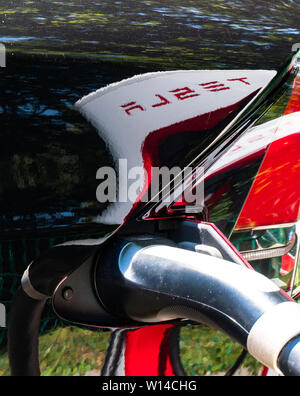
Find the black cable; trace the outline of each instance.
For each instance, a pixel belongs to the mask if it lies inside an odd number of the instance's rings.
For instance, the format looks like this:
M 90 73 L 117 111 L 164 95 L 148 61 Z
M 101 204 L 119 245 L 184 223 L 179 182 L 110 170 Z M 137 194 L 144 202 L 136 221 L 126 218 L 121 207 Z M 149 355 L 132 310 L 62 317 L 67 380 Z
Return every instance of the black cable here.
M 95 252 L 98 247 L 97 245 L 77 245 L 72 245 L 58 246 L 51 249 L 31 264 L 27 281 L 33 294 L 38 294 L 39 300 L 31 297 L 24 291 L 22 285 L 17 291 L 13 299 L 8 329 L 8 349 L 11 372 L 12 376 L 40 376 L 38 345 L 40 322 L 43 309 L 48 298 L 47 296 L 52 296 L 56 288 L 63 278 L 67 276 L 78 267 L 90 256 Z
M 171 342 L 170 349 L 170 353 L 171 363 L 176 376 L 187 376 L 181 361 L 180 354 L 180 349 L 179 345 L 180 339 L 180 332 L 182 325 L 178 325 L 171 328 L 170 344 Z M 225 377 L 234 375 L 240 367 L 244 361 L 248 353 L 245 349 L 237 359 L 234 365 L 226 372 Z
M 175 326 L 171 328 L 170 335 L 170 359 L 172 367 L 176 376 L 187 376 L 187 375 L 182 364 L 180 356 L 180 332 L 182 325 L 175 325 Z
M 229 376 L 233 376 L 237 371 L 240 367 L 244 361 L 248 353 L 246 350 L 243 350 L 243 351 L 239 357 L 238 358 L 234 365 L 225 375 L 225 377 Z
M 101 376 L 116 376 L 121 375 L 119 372 L 121 368 L 122 364 L 122 358 L 123 358 L 122 354 L 124 346 L 127 329 L 123 329 L 121 330 L 117 330 L 112 332 L 109 346 L 107 353 L 105 362 L 101 372 Z
M 8 350 L 11 373 L 12 376 L 40 376 L 38 342 L 41 315 L 46 301 L 47 300 L 40 301 L 30 298 L 20 286 L 14 297 L 9 321 L 8 334 Z

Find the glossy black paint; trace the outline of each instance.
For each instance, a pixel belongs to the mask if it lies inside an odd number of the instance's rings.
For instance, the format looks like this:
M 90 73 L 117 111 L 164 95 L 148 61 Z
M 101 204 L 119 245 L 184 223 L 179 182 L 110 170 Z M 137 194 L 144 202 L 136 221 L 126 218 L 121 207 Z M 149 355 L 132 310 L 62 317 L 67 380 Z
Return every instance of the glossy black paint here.
M 299 3 L 293 0 L 270 2 L 263 0 L 254 1 L 232 0 L 201 1 L 189 0 L 183 4 L 181 0 L 166 1 L 154 0 L 143 2 L 133 0 L 105 1 L 91 0 L 75 0 L 59 2 L 51 0 L 43 0 L 34 2 L 19 0 L 1 0 L 0 5 L 1 12 L 0 41 L 6 44 L 9 50 L 15 55 L 19 52 L 46 55 L 59 54 L 63 56 L 109 60 L 113 62 L 133 61 L 133 67 L 138 63 L 165 65 L 172 68 L 237 68 L 274 69 L 290 54 L 291 48 L 299 36 Z
M 99 167 L 112 165 L 112 160 L 104 142 L 100 139 L 96 131 L 73 107 L 74 102 L 82 96 L 99 87 L 118 78 L 128 76 L 129 69 L 115 70 L 107 65 L 93 66 L 83 63 L 75 64 L 71 62 L 54 63 L 41 61 L 38 65 L 30 59 L 22 57 L 16 62 L 8 62 L 7 68 L 0 70 L 1 88 L 0 120 L 1 124 L 0 141 L 1 164 L 0 169 L 1 180 L 0 201 L 0 233 L 14 233 L 27 231 L 57 229 L 74 226 L 81 229 L 83 224 L 90 223 L 92 218 L 100 213 L 106 205 L 98 203 L 95 196 L 97 185 L 96 172 Z

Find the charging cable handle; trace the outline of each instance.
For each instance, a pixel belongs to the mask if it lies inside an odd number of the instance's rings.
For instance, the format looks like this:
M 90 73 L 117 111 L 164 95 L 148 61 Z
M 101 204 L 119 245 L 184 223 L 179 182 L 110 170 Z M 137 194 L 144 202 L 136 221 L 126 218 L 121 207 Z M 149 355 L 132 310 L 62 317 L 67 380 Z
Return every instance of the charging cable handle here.
M 98 263 L 95 282 L 98 295 L 105 309 L 119 316 L 145 323 L 157 323 L 181 318 L 203 323 L 222 331 L 238 342 L 258 360 L 280 374 L 289 373 L 282 365 L 284 347 L 293 339 L 300 335 L 300 307 L 294 302 L 271 281 L 255 271 L 234 263 L 210 256 L 170 246 L 158 245 L 145 247 L 136 242 L 125 242 L 114 245 Z M 111 265 L 116 259 L 118 263 L 118 268 Z

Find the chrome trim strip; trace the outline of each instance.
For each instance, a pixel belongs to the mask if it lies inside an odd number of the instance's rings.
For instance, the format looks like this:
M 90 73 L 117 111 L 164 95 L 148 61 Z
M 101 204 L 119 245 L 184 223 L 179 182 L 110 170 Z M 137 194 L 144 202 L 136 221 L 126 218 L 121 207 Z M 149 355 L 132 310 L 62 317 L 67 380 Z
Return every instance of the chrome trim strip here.
M 293 243 L 290 243 L 290 244 L 283 247 L 274 248 L 270 249 L 265 249 L 242 252 L 241 253 L 248 261 L 252 261 L 271 258 L 280 257 L 284 256 L 290 252 L 293 247 Z
M 274 229 L 285 228 L 289 228 L 294 226 L 298 223 L 295 222 L 293 223 L 288 223 L 272 225 L 260 226 L 256 227 L 242 228 L 235 229 L 234 232 L 239 233 L 237 232 L 255 231 L 265 230 Z
M 296 225 L 285 224 L 284 228 L 279 225 L 267 228 L 254 229 L 246 231 L 237 231 L 232 234 L 232 239 L 238 243 L 238 249 L 245 258 L 249 261 L 251 261 L 286 256 L 293 248 L 297 239 L 296 230 Z

